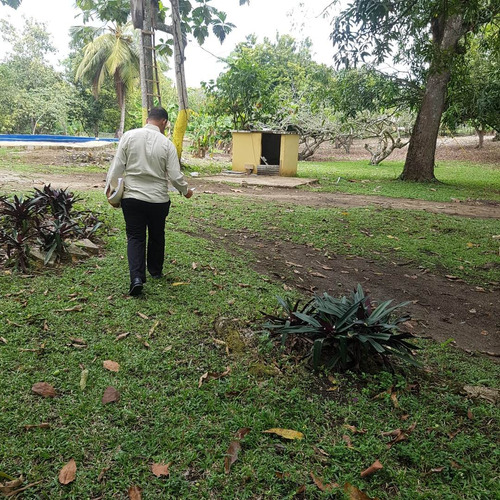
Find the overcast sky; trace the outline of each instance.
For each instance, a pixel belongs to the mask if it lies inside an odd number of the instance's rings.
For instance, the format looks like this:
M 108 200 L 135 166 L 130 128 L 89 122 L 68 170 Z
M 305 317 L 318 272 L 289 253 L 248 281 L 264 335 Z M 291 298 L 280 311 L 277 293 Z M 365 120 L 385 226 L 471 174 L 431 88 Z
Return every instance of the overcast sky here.
M 189 42 L 186 51 L 186 78 L 189 87 L 197 87 L 201 82 L 216 78 L 224 69 L 224 63 L 219 61 L 216 56 L 223 58 L 227 56 L 238 42 L 244 41 L 246 36 L 253 33 L 257 35 L 260 42 L 266 36 L 274 40 L 276 34 L 290 34 L 299 40 L 308 37 L 313 41 L 313 57 L 317 62 L 331 64 L 333 51 L 329 36 L 331 30 L 330 21 L 320 16 L 321 12 L 332 1 L 328 0 L 250 0 L 250 6 L 239 6 L 239 0 L 213 0 L 213 5 L 228 14 L 227 20 L 237 27 L 226 39 L 222 46 L 212 34 L 201 49 L 195 40 L 188 38 Z M 16 26 L 21 28 L 25 17 L 32 17 L 46 24 L 59 53 L 50 61 L 56 65 L 57 60 L 65 58 L 68 54 L 69 37 L 68 32 L 70 26 L 82 24 L 73 0 L 23 0 L 21 7 L 16 10 L 0 5 L 0 18 L 8 20 Z M 8 47 L 0 43 L 0 60 Z

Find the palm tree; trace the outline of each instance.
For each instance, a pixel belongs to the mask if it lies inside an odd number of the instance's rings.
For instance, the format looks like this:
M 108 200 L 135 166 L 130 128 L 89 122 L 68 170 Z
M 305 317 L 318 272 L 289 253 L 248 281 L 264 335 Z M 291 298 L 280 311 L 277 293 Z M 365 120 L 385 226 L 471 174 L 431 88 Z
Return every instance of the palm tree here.
M 71 34 L 74 40 L 88 40 L 83 49 L 83 58 L 76 71 L 76 80 L 91 81 L 94 96 L 97 100 L 102 84 L 107 76 L 113 78 L 119 107 L 121 112 L 120 124 L 115 136 L 120 137 L 124 132 L 126 95 L 136 82 L 139 75 L 139 58 L 137 44 L 134 37 L 131 25 L 127 23 L 126 25 L 117 25 L 108 28 L 74 27 Z

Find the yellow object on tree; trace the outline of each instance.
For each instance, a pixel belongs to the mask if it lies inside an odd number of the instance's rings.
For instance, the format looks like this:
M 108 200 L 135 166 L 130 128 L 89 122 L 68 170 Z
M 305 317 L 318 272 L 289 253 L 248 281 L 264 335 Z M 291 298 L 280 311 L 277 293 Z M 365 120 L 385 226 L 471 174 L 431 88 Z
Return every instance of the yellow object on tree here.
M 189 110 L 184 109 L 180 109 L 178 114 L 174 128 L 172 141 L 176 148 L 179 159 L 181 158 L 182 151 L 183 147 L 183 141 L 187 126 L 189 114 Z

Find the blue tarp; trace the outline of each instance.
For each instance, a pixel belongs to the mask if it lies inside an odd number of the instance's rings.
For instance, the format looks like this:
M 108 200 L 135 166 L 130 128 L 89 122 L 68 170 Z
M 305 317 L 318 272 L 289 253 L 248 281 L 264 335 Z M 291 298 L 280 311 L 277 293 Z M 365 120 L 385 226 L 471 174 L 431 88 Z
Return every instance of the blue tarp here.
M 27 142 L 25 141 L 38 142 L 58 142 L 62 143 L 85 142 L 93 141 L 112 142 L 118 142 L 118 139 L 114 138 L 101 138 L 87 137 L 75 136 L 53 135 L 35 135 L 13 134 L 7 134 L 5 135 L 0 135 L 0 141 L 20 141 Z

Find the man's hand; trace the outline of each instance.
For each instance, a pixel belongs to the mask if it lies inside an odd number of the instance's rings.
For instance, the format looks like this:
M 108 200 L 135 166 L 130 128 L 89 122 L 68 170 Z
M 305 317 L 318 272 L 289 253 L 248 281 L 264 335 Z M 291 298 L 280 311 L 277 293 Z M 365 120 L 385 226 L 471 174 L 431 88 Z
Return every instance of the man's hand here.
M 186 199 L 187 198 L 191 198 L 194 192 L 194 188 L 188 189 L 188 192 L 184 195 Z

